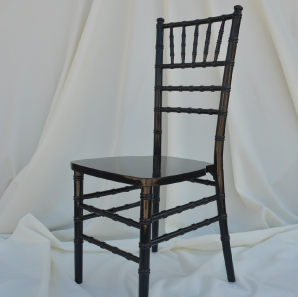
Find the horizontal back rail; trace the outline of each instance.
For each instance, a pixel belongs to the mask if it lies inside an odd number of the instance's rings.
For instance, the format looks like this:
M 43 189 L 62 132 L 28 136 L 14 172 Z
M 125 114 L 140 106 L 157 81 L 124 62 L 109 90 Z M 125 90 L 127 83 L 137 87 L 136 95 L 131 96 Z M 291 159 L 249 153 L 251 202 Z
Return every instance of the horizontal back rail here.
M 153 110 L 157 110 L 163 112 L 172 113 L 170 112 L 179 113 L 198 114 L 218 115 L 226 115 L 227 113 L 226 111 L 222 110 L 211 109 L 207 109 L 197 108 L 198 109 L 193 108 L 189 108 L 173 107 L 162 107 L 160 108 L 156 108 Z
M 199 86 L 192 86 L 194 85 L 188 86 L 181 86 L 183 85 L 178 86 L 174 86 L 170 85 L 171 86 L 163 86 L 155 87 L 155 90 L 166 91 L 170 91 L 168 92 L 175 91 L 180 91 L 178 92 L 187 91 L 191 92 L 196 91 L 201 91 L 199 92 L 210 91 L 212 92 L 217 91 L 230 91 L 230 89 L 229 87 L 221 86 L 214 86 L 216 85 L 206 86 L 203 85 Z
M 225 66 L 230 64 L 233 62 L 225 61 L 213 61 L 211 62 L 205 62 L 179 63 L 169 64 L 155 65 L 155 67 L 159 67 L 163 69 L 173 69 L 182 68 L 180 69 L 189 68 L 201 68 L 212 67 L 216 67 Z

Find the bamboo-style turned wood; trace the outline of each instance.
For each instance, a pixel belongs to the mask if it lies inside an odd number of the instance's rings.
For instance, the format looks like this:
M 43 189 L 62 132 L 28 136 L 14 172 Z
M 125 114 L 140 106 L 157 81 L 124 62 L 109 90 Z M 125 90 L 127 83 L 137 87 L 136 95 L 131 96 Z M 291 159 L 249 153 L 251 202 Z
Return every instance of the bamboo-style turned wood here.
M 181 228 L 173 232 L 169 233 L 165 233 L 165 234 L 161 236 L 151 240 L 151 244 L 149 245 L 153 246 L 162 242 L 167 241 L 178 236 L 184 235 L 184 234 L 198 229 L 202 227 L 210 225 L 210 224 L 220 220 L 221 218 L 221 216 L 217 216 L 210 218 L 195 224 L 193 224 L 187 227 L 183 228 Z
M 116 189 L 113 189 L 105 191 L 97 192 L 92 193 L 83 195 L 83 196 L 80 198 L 84 200 L 85 199 L 97 198 L 105 196 L 113 195 L 124 192 L 128 192 L 133 190 L 140 189 L 140 186 L 128 186 L 120 188 Z
M 159 87 L 162 86 L 163 71 L 160 67 L 163 63 L 163 43 L 164 29 L 163 31 L 162 26 L 164 19 L 160 18 L 157 20 L 156 37 L 156 49 L 155 66 L 156 64 L 155 73 L 155 87 Z M 154 131 L 158 131 L 158 133 L 154 133 L 153 154 L 155 156 L 161 156 L 161 147 L 162 139 L 161 135 L 162 127 L 162 115 L 160 111 L 154 111 Z M 154 107 L 162 107 L 162 91 L 156 89 L 154 93 Z
M 152 176 L 143 176 L 142 169 L 148 165 L 139 165 L 134 168 L 134 162 L 129 162 L 129 166 L 124 166 L 123 159 L 129 157 L 114 157 L 111 170 L 103 169 L 108 163 L 98 166 L 88 167 L 90 163 L 81 163 L 85 160 L 72 162 L 72 168 L 75 172 L 74 181 L 75 190 L 74 201 L 75 211 L 74 215 L 75 229 L 75 279 L 77 283 L 82 283 L 83 239 L 139 264 L 139 297 L 149 297 L 150 252 L 157 252 L 158 244 L 215 222 L 219 222 L 223 251 L 228 280 L 234 282 L 235 278 L 230 244 L 225 201 L 223 166 L 223 151 L 226 121 L 233 68 L 243 7 L 236 5 L 232 14 L 205 19 L 164 24 L 164 18 L 157 19 L 156 32 L 155 85 L 154 122 L 154 140 Z M 168 112 L 217 115 L 217 125 L 215 137 L 214 164 L 196 161 L 198 165 L 189 165 L 191 170 L 176 174 L 167 173 L 163 172 L 162 158 L 161 153 L 162 112 Z M 140 229 L 139 258 L 133 255 L 87 235 L 83 234 L 83 221 L 100 216 L 106 217 L 133 227 Z M 175 183 L 183 181 L 187 181 L 215 187 L 216 191 L 215 195 L 159 212 L 160 190 L 160 185 Z M 163 69 L 207 67 L 218 67 L 224 66 L 222 86 L 162 86 Z M 162 91 L 201 91 L 221 91 L 219 109 L 186 108 L 176 107 L 162 107 Z M 158 224 L 159 220 L 208 203 L 216 200 L 218 215 L 195 224 L 158 237 Z M 83 200 L 126 192 L 141 188 L 140 201 L 106 210 L 83 204 Z M 121 188 L 87 194 L 83 195 L 83 173 L 107 179 L 136 185 Z M 218 61 L 224 30 L 225 20 L 232 20 L 227 52 L 226 61 Z M 215 49 L 213 62 L 207 62 L 211 32 L 211 25 L 215 22 L 221 22 Z M 199 26 L 203 24 L 208 24 L 202 62 L 196 62 L 199 31 Z M 174 35 L 172 30 L 177 27 L 182 27 L 181 56 L 181 63 L 174 63 Z M 195 26 L 191 63 L 185 63 L 186 53 L 186 26 Z M 171 62 L 163 65 L 163 35 L 166 28 L 170 28 L 170 56 Z M 132 208 L 140 206 L 140 222 L 120 216 L 116 212 Z M 214 181 L 199 178 L 209 173 L 213 175 Z M 83 210 L 88 210 L 91 214 L 83 215 Z M 115 164 L 120 171 L 114 172 Z M 102 159 L 93 159 L 97 162 Z M 129 174 L 125 173 L 128 167 Z M 136 169 L 136 174 L 131 173 Z M 198 167 L 198 171 L 193 170 Z
M 182 35 L 181 50 L 181 62 L 184 63 L 185 63 L 185 53 L 186 41 L 186 37 L 185 26 L 183 26 L 182 29 L 182 33 L 181 37 Z
M 226 111 L 211 109 L 204 109 L 200 108 L 196 109 L 192 108 L 171 107 L 162 107 L 157 109 L 161 111 L 161 112 L 165 112 L 169 113 L 173 112 L 178 113 L 199 114 L 205 114 L 212 115 L 225 114 L 226 112 Z
M 165 86 L 155 87 L 155 90 L 168 91 L 180 91 L 178 92 L 187 91 L 191 91 L 189 92 L 198 91 L 202 92 L 207 91 L 212 91 L 210 92 L 219 91 L 230 91 L 230 87 L 220 86 L 213 86 L 215 85 L 207 86 L 202 86 L 204 85 L 198 86 L 181 86 L 183 85 L 177 86 L 173 86 L 169 85 L 171 86 Z
M 74 246 L 75 268 L 75 280 L 78 284 L 82 283 L 83 279 L 83 241 L 80 236 L 83 232 L 83 221 L 81 220 L 83 215 L 83 210 L 80 208 L 81 202 L 80 200 L 76 200 L 76 198 L 80 198 L 83 194 L 83 186 L 84 176 L 81 172 L 74 171 L 74 178 L 73 176 L 74 182 Z
M 169 35 L 170 41 L 170 50 L 171 64 L 174 64 L 174 38 L 173 31 L 173 27 L 170 27 L 170 37 Z
M 219 32 L 217 41 L 216 46 L 214 58 L 214 61 L 217 61 L 220 50 L 221 45 L 222 41 L 223 34 L 224 32 L 225 20 L 223 20 L 221 24 Z
M 93 206 L 88 205 L 84 204 L 81 204 L 79 207 L 90 212 L 109 218 L 115 221 L 118 221 L 127 225 L 131 227 L 140 228 L 140 224 L 137 222 L 131 219 L 126 218 L 118 215 L 117 214 L 108 212 L 108 211 L 93 207 Z
M 223 155 L 224 141 L 226 122 L 226 114 L 218 117 L 217 123 L 214 156 L 214 161 L 216 189 L 216 194 L 220 197 L 225 197 L 223 164 Z M 219 222 L 222 244 L 228 280 L 231 282 L 235 282 L 235 277 L 230 244 L 229 237 L 229 233 L 226 215 L 226 210 L 225 199 L 218 199 L 217 202 L 218 215 L 222 217 Z M 237 44 L 240 25 L 242 14 L 241 12 L 243 8 L 237 4 L 234 9 L 230 34 L 226 58 L 229 61 L 234 61 L 235 57 Z M 233 69 L 233 65 L 227 65 L 224 70 L 223 80 L 222 84 L 229 87 L 231 86 Z M 221 92 L 219 107 L 219 109 L 227 111 L 228 107 L 230 92 Z
M 197 23 L 195 27 L 194 36 L 193 46 L 192 59 L 192 63 L 195 63 L 197 54 L 198 39 L 199 33 L 199 24 Z M 198 67 L 200 66 L 195 66 Z
M 92 237 L 88 236 L 84 234 L 81 234 L 80 237 L 84 240 L 101 247 L 102 248 L 112 252 L 113 253 L 121 256 L 125 258 L 134 262 L 139 263 L 139 258 L 136 256 L 130 253 L 124 251 L 116 247 L 110 245 L 105 242 L 98 240 Z
M 138 274 L 139 272 L 139 297 L 149 297 L 149 285 L 150 263 L 150 253 L 151 231 L 152 202 L 153 196 L 152 187 L 143 186 L 141 190 L 140 199 L 141 199 L 140 214 L 140 233 L 139 250 L 140 252 L 139 257 L 140 257 Z
M 137 202 L 129 204 L 126 204 L 122 206 L 118 207 L 115 207 L 105 210 L 112 213 L 115 213 L 121 211 L 126 210 L 140 206 L 140 201 Z M 84 215 L 82 218 L 82 220 L 86 220 L 97 217 L 100 217 L 101 215 L 94 213 L 92 214 Z
M 203 62 L 207 62 L 206 61 L 208 55 L 209 49 L 210 40 L 211 32 L 211 23 L 209 23 L 208 26 L 206 33 L 206 37 L 204 51 L 203 58 Z
M 116 207 L 114 207 L 107 210 L 110 212 L 115 213 L 121 211 L 126 210 L 140 206 L 140 201 L 135 202 L 130 204 L 126 204 L 122 206 Z
M 174 27 L 172 28 L 185 26 L 185 27 L 189 26 L 193 26 L 197 24 L 201 25 L 202 24 L 207 24 L 215 22 L 219 22 L 223 20 L 228 20 L 232 19 L 234 14 L 227 14 L 229 15 L 224 15 L 220 16 L 207 18 L 203 19 L 199 19 L 190 21 L 177 22 L 173 23 L 166 23 L 162 25 L 162 27 L 163 29 L 172 27 Z
M 159 156 L 161 156 L 162 128 L 162 113 L 156 109 L 154 112 L 154 132 L 153 153 L 154 157 L 153 164 L 153 177 L 160 177 L 160 161 Z M 164 31 L 162 25 L 165 19 L 158 19 L 157 22 L 156 43 L 160 47 L 156 49 L 156 55 L 155 62 L 156 67 L 155 70 L 155 87 L 159 87 L 162 86 L 162 80 L 163 72 L 160 66 L 163 65 L 163 35 Z M 155 186 L 153 189 L 153 194 L 152 213 L 159 213 L 160 186 Z M 157 108 L 162 107 L 162 90 L 155 90 L 154 106 Z M 158 237 L 159 226 L 159 222 L 157 221 L 152 224 L 152 238 Z M 152 252 L 157 252 L 159 246 L 155 246 L 152 250 Z
M 186 210 L 195 208 L 202 205 L 207 204 L 214 201 L 218 199 L 218 196 L 214 195 L 215 196 L 206 197 L 199 200 L 190 202 L 186 204 L 175 207 L 171 209 L 165 210 L 153 215 L 152 216 L 152 221 L 154 221 L 166 218 L 169 216 L 179 213 L 180 213 Z
M 227 61 L 214 61 L 210 62 L 206 62 L 190 63 L 182 63 L 168 64 L 156 65 L 155 68 L 168 69 L 187 68 L 194 68 L 201 67 L 199 68 L 213 67 L 217 67 L 229 65 L 233 65 L 234 63 L 235 62 Z
M 202 179 L 191 179 L 193 180 L 189 180 L 189 182 L 196 183 L 198 183 L 210 186 L 214 186 L 216 185 L 215 181 L 208 180 Z

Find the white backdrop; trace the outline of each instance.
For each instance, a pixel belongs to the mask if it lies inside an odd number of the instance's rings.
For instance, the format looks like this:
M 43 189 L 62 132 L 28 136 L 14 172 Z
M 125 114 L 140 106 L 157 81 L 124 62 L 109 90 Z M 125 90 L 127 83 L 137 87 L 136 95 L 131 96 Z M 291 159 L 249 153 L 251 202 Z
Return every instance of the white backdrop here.
M 233 284 L 227 283 L 217 223 L 161 245 L 160 252 L 152 256 L 150 296 L 297 296 L 298 232 L 297 174 L 298 158 L 298 89 L 297 85 L 298 53 L 298 4 L 295 0 L 282 1 L 186 0 L 151 1 L 89 0 L 40 1 L 34 0 L 0 0 L 0 94 L 1 98 L 0 205 L 0 296 L 56 296 L 137 296 L 138 266 L 89 244 L 84 243 L 84 284 L 78 286 L 73 279 L 73 181 L 69 163 L 73 160 L 97 157 L 152 154 L 153 100 L 156 17 L 164 17 L 166 22 L 188 20 L 231 13 L 235 4 L 244 6 L 231 93 L 225 149 L 225 173 L 229 227 L 237 282 Z M 172 156 L 190 158 L 212 162 L 215 122 L 213 117 L 169 114 L 164 117 L 163 153 Z M 138 253 L 138 232 L 118 223 L 102 218 L 84 222 L 84 232 L 132 252 Z M 222 69 L 210 69 L 165 70 L 165 84 L 181 85 L 221 84 Z M 183 183 L 162 188 L 162 208 L 171 208 L 212 194 L 214 189 L 189 183 Z M 216 205 L 210 204 L 203 207 L 170 217 L 161 225 L 161 232 L 169 232 L 207 218 L 216 214 Z M 170 93 L 164 100 L 164 106 L 217 108 L 218 94 L 193 94 Z M 135 192 L 93 200 L 94 205 L 105 208 L 137 201 L 139 193 Z M 109 189 L 122 185 L 85 176 L 85 192 Z M 186 61 L 190 60 L 193 28 L 187 28 L 187 50 Z M 174 30 L 176 59 L 180 57 L 180 31 Z M 210 60 L 214 50 L 218 29 L 215 24 L 210 47 Z M 206 28 L 201 26 L 198 51 L 203 49 Z M 122 214 L 138 219 L 138 209 L 133 209 Z M 220 57 L 225 58 L 228 26 Z M 169 59 L 167 32 L 165 38 L 165 59 Z M 198 52 L 198 61 L 203 56 Z

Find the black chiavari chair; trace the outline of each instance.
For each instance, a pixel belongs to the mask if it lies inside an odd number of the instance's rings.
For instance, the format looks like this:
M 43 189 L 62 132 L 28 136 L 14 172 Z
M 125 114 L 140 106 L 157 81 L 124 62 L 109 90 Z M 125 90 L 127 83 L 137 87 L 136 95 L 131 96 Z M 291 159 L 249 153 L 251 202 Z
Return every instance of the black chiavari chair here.
M 147 297 L 149 293 L 150 251 L 157 252 L 160 243 L 218 221 L 220 229 L 223 252 L 226 268 L 228 281 L 234 282 L 235 280 L 227 221 L 225 198 L 223 167 L 223 151 L 225 135 L 225 129 L 232 75 L 243 7 L 238 5 L 234 7 L 234 13 L 205 19 L 164 24 L 164 18 L 157 19 L 155 79 L 154 137 L 154 143 L 153 156 L 135 157 L 115 157 L 83 160 L 71 162 L 71 168 L 74 172 L 74 191 L 75 259 L 75 280 L 78 284 L 82 283 L 83 245 L 83 239 L 139 264 L 139 297 Z M 205 162 L 172 157 L 161 156 L 162 112 L 217 115 L 217 125 L 215 138 L 214 159 L 214 164 Z M 100 216 L 109 218 L 140 230 L 139 257 L 119 249 L 95 238 L 83 234 L 83 221 Z M 162 69 L 219 67 L 224 67 L 222 86 L 162 86 Z M 160 186 L 184 181 L 198 183 L 215 187 L 215 195 L 195 201 L 163 211 L 159 211 L 160 191 Z M 169 107 L 162 107 L 162 91 L 201 91 L 220 91 L 220 101 L 218 110 L 213 109 Z M 159 220 L 178 213 L 209 203 L 214 201 L 217 203 L 218 215 L 200 222 L 167 234 L 159 236 L 158 232 Z M 131 191 L 141 189 L 140 201 L 122 206 L 105 210 L 84 204 L 84 200 Z M 121 188 L 87 194 L 83 194 L 83 178 L 84 174 L 130 185 Z M 188 26 L 195 26 L 192 56 L 192 63 L 185 63 L 186 34 L 184 29 Z M 211 25 L 216 22 L 221 22 L 213 61 L 207 62 L 211 32 Z M 225 61 L 217 61 L 221 45 L 226 20 L 232 20 L 226 57 Z M 173 29 L 177 27 L 182 27 L 181 63 L 174 63 L 174 40 Z M 202 62 L 196 62 L 199 28 L 203 24 L 208 24 Z M 163 64 L 163 40 L 164 32 L 166 28 L 170 28 L 170 64 Z M 119 215 L 116 213 L 140 206 L 140 218 L 139 222 Z M 199 178 L 208 173 L 213 176 L 214 181 Z M 83 210 L 91 211 L 91 214 L 83 215 Z

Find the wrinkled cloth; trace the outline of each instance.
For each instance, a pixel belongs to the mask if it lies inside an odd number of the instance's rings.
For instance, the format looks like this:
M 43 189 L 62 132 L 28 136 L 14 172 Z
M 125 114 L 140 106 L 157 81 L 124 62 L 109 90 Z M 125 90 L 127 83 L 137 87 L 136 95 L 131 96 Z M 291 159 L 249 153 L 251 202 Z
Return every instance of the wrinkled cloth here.
M 231 234 L 231 242 L 236 278 L 236 283 L 227 283 L 224 263 L 219 235 L 215 234 L 202 236 L 191 239 L 176 238 L 176 243 L 161 244 L 159 252 L 151 254 L 150 296 L 172 296 L 176 297 L 211 296 L 283 296 L 297 296 L 298 286 L 296 278 L 298 260 L 298 225 L 291 225 L 263 230 Z M 138 281 L 137 264 L 112 254 L 88 242 L 84 242 L 84 271 L 83 284 L 77 285 L 74 281 L 74 265 L 73 242 L 63 242 L 56 237 L 42 224 L 29 213 L 21 220 L 12 236 L 8 239 L 0 241 L 0 262 L 1 266 L 0 275 L 0 296 L 17 296 L 21 292 L 24 297 L 38 296 L 42 297 L 53 296 L 61 297 L 66 296 L 121 296 L 125 297 L 138 296 Z M 107 241 L 111 244 L 138 256 L 138 239 Z

